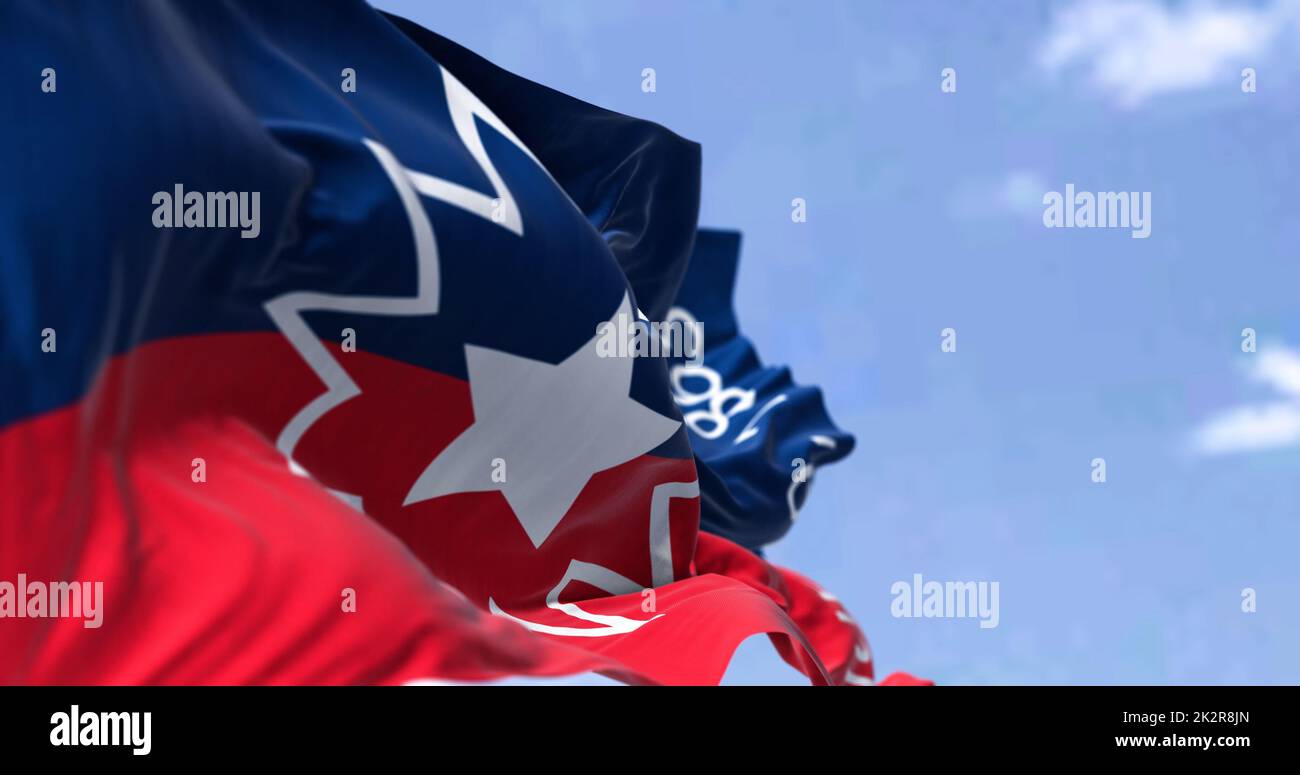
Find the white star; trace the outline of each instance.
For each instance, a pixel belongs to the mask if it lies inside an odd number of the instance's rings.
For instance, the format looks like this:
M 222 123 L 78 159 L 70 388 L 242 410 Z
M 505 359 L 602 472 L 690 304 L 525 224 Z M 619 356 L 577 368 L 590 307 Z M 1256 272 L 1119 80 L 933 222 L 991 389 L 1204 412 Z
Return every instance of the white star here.
M 599 357 L 594 337 L 557 365 L 466 344 L 466 357 L 475 422 L 437 456 L 414 483 L 405 500 L 404 506 L 453 493 L 501 490 L 534 546 L 540 547 L 573 504 L 593 474 L 629 461 L 660 445 L 676 432 L 681 423 L 652 411 L 629 397 L 633 364 L 632 357 Z M 630 314 L 631 302 L 626 294 L 610 323 Z M 499 457 L 505 464 L 504 482 L 493 481 L 494 462 Z

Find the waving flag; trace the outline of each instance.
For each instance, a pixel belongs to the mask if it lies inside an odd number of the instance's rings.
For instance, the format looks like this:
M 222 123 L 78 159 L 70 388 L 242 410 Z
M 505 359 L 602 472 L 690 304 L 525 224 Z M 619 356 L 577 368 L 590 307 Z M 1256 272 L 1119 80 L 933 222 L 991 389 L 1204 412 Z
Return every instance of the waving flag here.
M 686 278 L 668 316 L 701 324 L 707 333 L 703 364 L 674 363 L 670 373 L 676 401 L 682 408 L 691 443 L 703 472 L 702 528 L 755 550 L 780 538 L 790 528 L 809 491 L 815 469 L 843 458 L 853 449 L 853 437 L 832 424 L 818 389 L 794 384 L 789 369 L 763 366 L 752 344 L 741 333 L 731 304 L 739 258 L 740 234 L 703 229 L 698 235 Z
M 759 370 L 744 340 L 723 338 L 703 366 L 754 396 L 753 410 L 729 415 L 744 431 L 712 438 L 693 425 L 666 358 L 603 357 L 596 344 L 601 324 L 689 309 L 722 331 L 728 325 L 708 297 L 711 274 L 728 289 L 734 262 L 692 264 L 699 185 L 699 148 L 655 125 L 606 112 L 509 74 L 429 32 L 356 3 L 325 3 L 308 14 L 291 5 L 234 2 L 181 4 L 7 4 L 0 12 L 0 59 L 7 72 L 41 74 L 40 83 L 5 85 L 0 215 L 0 292 L 5 380 L 0 415 L 0 615 L 0 681 L 43 683 L 377 683 L 600 671 L 631 682 L 716 683 L 740 639 L 769 632 L 780 654 L 818 683 L 870 683 L 873 673 L 866 641 L 836 600 L 801 575 L 773 567 L 748 550 L 778 536 L 802 494 L 771 496 L 786 454 L 842 456 L 852 440 L 832 427 L 813 394 Z M 103 583 L 98 624 L 50 610 L 54 584 Z

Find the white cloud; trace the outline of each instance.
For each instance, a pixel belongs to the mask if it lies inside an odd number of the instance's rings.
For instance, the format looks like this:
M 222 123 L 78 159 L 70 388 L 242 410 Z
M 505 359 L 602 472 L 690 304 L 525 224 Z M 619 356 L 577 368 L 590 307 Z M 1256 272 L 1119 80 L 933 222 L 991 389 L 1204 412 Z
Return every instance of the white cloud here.
M 1226 454 L 1284 447 L 1300 443 L 1300 403 L 1290 402 L 1276 402 L 1268 404 L 1237 407 L 1213 419 L 1200 428 L 1197 433 L 1197 450 L 1204 454 Z
M 1300 353 L 1283 347 L 1275 347 L 1258 353 L 1258 362 L 1252 375 L 1256 380 L 1272 385 L 1275 389 L 1300 400 Z
M 1152 0 L 1084 0 L 1056 14 L 1047 39 L 1038 52 L 1038 61 L 1052 74 L 1082 66 L 1091 86 L 1127 108 L 1135 108 L 1154 95 L 1197 89 L 1216 84 L 1240 83 L 1242 67 L 1259 67 L 1278 38 L 1297 23 L 1300 7 L 1295 0 L 1280 0 L 1267 7 L 1231 6 L 1207 1 L 1175 8 Z
M 1300 352 L 1283 347 L 1273 347 L 1258 353 L 1250 376 L 1253 380 L 1270 385 L 1286 397 L 1263 403 L 1235 407 L 1209 420 L 1195 432 L 1193 443 L 1198 452 L 1209 455 L 1254 451 L 1300 445 Z

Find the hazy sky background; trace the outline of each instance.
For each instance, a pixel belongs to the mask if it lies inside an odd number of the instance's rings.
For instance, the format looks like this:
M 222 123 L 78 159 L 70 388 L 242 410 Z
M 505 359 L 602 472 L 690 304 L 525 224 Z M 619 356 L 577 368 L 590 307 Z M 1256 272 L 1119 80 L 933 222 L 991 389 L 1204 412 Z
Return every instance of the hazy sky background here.
M 742 325 L 768 362 L 790 364 L 799 382 L 822 385 L 832 417 L 859 439 L 849 459 L 819 472 L 800 522 L 768 556 L 815 578 L 841 597 L 870 638 L 880 676 L 900 668 L 946 683 L 1300 683 L 1300 289 L 1297 131 L 1300 123 L 1300 5 L 1130 2 L 780 2 L 761 0 L 496 0 L 486 3 L 384 0 L 376 5 L 415 20 L 521 75 L 610 109 L 656 121 L 704 146 L 703 224 L 745 233 L 737 302 Z M 928 580 L 1000 582 L 1000 624 L 983 630 L 975 620 L 892 619 L 890 585 L 916 573 Z M 1042 195 L 1068 183 L 1083 191 L 1152 191 L 1152 234 L 1143 241 L 1120 229 L 1044 229 Z M 727 681 L 804 683 L 764 642 L 743 646 Z M 940 353 L 940 330 L 957 329 L 958 352 Z M 941 69 L 957 69 L 957 93 L 940 93 Z M 1256 68 L 1258 93 L 1241 92 L 1241 68 Z M 1241 352 L 1241 330 L 1258 331 L 1259 353 Z M 1106 458 L 1108 482 L 1092 483 L 1090 460 Z M 640 91 L 643 67 L 657 69 L 657 93 Z M 793 197 L 807 199 L 807 223 L 790 221 Z M 1244 587 L 1257 589 L 1258 613 L 1240 611 Z

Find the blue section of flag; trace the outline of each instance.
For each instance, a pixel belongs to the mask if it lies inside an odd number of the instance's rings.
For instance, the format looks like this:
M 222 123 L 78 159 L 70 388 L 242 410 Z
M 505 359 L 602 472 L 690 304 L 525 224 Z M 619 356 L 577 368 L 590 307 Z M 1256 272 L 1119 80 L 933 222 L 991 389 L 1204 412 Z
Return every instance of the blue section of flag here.
M 465 380 L 465 345 L 476 345 L 556 364 L 593 336 L 627 293 L 645 311 L 666 308 L 680 279 L 693 241 L 699 184 L 699 147 L 653 124 L 613 114 L 506 73 L 455 45 L 358 2 L 329 3 L 306 14 L 291 4 L 231 2 L 178 4 L 68 3 L 55 11 L 40 3 L 6 3 L 0 10 L 0 70 L 27 75 L 6 81 L 0 91 L 0 112 L 15 119 L 0 124 L 0 350 L 7 373 L 0 405 L 0 426 L 79 400 L 106 359 L 156 339 L 201 334 L 277 330 L 262 305 L 288 291 L 398 298 L 415 286 L 412 230 L 395 190 L 363 140 L 381 143 L 407 168 L 491 197 L 491 181 L 456 132 L 443 83 L 443 65 L 490 107 L 549 170 L 480 118 L 473 124 L 492 164 L 520 206 L 522 236 L 437 198 L 420 197 L 434 231 L 439 253 L 440 310 L 435 316 L 383 317 L 324 311 L 303 313 L 314 334 L 336 342 L 344 326 L 358 330 L 359 348 Z M 153 195 L 181 183 L 186 191 L 260 191 L 261 235 L 245 240 L 231 229 L 157 229 L 152 223 Z M 631 397 L 667 417 L 676 415 L 661 360 L 637 359 Z M 677 458 L 690 454 L 682 433 L 655 452 Z M 42 92 L 39 75 L 48 66 L 57 72 L 57 92 Z M 57 332 L 57 354 L 41 352 L 43 330 Z M 340 89 L 343 68 L 356 71 L 356 92 Z
M 701 147 L 654 123 L 605 110 L 507 72 L 463 47 L 409 21 L 389 15 L 394 24 L 453 73 L 492 108 L 536 156 L 603 237 L 633 287 L 641 310 L 651 320 L 662 320 L 677 291 L 691 255 L 699 210 Z
M 701 483 L 702 528 L 755 550 L 780 538 L 789 530 L 819 467 L 843 458 L 853 449 L 854 439 L 831 421 L 818 388 L 795 384 L 788 368 L 764 365 L 751 342 L 740 333 L 732 302 L 742 236 L 737 232 L 701 230 L 675 306 L 703 325 L 705 348 L 703 366 L 693 367 L 680 361 L 674 363 L 672 382 L 687 425 Z

